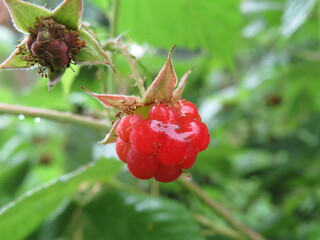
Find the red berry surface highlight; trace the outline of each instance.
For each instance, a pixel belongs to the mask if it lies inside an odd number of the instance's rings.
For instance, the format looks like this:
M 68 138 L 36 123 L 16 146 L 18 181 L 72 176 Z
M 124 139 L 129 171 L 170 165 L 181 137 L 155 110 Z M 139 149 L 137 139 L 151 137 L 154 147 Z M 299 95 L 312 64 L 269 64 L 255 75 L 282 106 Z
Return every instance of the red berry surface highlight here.
M 116 130 L 118 138 L 116 144 L 116 151 L 121 161 L 126 162 L 129 170 L 132 175 L 140 179 L 147 179 L 154 178 L 158 181 L 163 182 L 168 182 L 173 181 L 179 177 L 184 169 L 189 169 L 195 164 L 197 155 L 201 151 L 205 150 L 209 143 L 210 137 L 208 129 L 201 119 L 196 107 L 193 103 L 185 100 L 180 100 L 174 103 L 166 104 L 160 103 L 151 107 L 147 118 L 144 118 L 138 114 L 134 114 L 123 117 L 120 121 Z

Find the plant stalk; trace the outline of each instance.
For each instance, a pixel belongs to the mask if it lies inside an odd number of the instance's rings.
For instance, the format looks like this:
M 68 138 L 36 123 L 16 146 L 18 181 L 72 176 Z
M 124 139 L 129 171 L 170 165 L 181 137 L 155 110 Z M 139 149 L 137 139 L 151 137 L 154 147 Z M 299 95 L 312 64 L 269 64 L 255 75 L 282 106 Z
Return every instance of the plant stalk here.
M 227 208 L 218 202 L 211 198 L 204 192 L 200 186 L 195 183 L 190 181 L 186 176 L 182 176 L 179 178 L 179 182 L 185 187 L 197 196 L 206 204 L 216 213 L 221 217 L 227 221 L 233 228 L 239 231 L 242 235 L 248 239 L 253 240 L 266 240 L 259 233 L 255 232 L 239 221 L 237 220 Z
M 58 111 L 39 108 L 27 107 L 23 106 L 0 103 L 0 114 L 23 115 L 29 117 L 38 117 L 60 122 L 75 124 L 81 126 L 93 129 L 99 131 L 105 131 L 112 126 L 110 122 L 98 120 L 91 117 L 82 116 L 77 114 L 73 114 L 68 112 L 60 112 Z
M 118 33 L 118 25 L 120 9 L 120 4 L 121 0 L 114 0 L 113 7 L 112 18 L 110 22 L 110 39 L 116 38 Z M 113 93 L 115 92 L 115 74 L 113 71 L 109 71 L 107 81 L 108 88 L 108 92 Z M 113 65 L 116 67 L 116 57 L 114 53 L 112 52 L 110 52 L 110 59 Z
M 204 216 L 200 214 L 195 214 L 194 217 L 198 222 L 212 229 L 213 231 L 213 233 L 222 235 L 227 236 L 234 239 L 243 240 L 244 238 L 241 234 L 234 230 L 224 226 L 219 225 L 214 222 L 205 216 Z

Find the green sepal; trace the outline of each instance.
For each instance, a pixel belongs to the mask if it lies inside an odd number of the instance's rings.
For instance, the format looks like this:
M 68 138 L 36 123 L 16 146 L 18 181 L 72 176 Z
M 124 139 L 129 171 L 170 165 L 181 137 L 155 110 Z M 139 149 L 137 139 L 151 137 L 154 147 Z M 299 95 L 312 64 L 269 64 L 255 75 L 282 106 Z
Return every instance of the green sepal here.
M 14 70 L 24 68 L 29 68 L 33 67 L 26 61 L 22 59 L 21 50 L 19 50 L 20 47 L 25 45 L 26 40 L 24 40 L 8 58 L 0 65 L 0 70 Z
M 53 10 L 52 15 L 53 17 L 61 23 L 69 27 L 76 29 L 80 26 L 82 17 L 83 9 L 83 1 L 81 0 L 64 0 L 57 8 Z
M 80 52 L 75 56 L 76 58 L 77 64 L 87 65 L 98 64 L 106 64 L 110 65 L 111 63 L 108 56 L 107 55 L 100 46 L 96 39 L 92 36 L 92 34 L 87 31 L 84 27 L 85 26 L 81 26 L 81 27 L 78 31 L 80 39 L 85 41 L 86 46 L 80 50 Z M 112 65 L 111 66 L 113 69 Z
M 14 25 L 17 30 L 24 33 L 28 33 L 29 32 L 28 28 L 33 26 L 36 20 L 36 17 L 38 17 L 42 16 L 47 17 L 51 15 L 51 12 L 47 9 L 43 7 L 33 4 L 26 2 L 25 2 L 18 0 L 4 0 L 5 3 L 9 11 Z
M 49 91 L 51 90 L 53 86 L 54 86 L 59 82 L 66 70 L 66 68 L 59 68 L 58 70 L 52 71 L 49 69 L 48 72 L 48 77 L 49 81 L 48 83 Z

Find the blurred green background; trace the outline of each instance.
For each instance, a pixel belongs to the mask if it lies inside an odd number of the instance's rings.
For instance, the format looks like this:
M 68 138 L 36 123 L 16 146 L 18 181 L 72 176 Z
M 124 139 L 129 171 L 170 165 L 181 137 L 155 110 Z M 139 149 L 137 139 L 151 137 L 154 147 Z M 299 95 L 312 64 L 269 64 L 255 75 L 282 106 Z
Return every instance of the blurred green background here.
M 191 170 L 192 179 L 210 196 L 228 207 L 235 217 L 268 239 L 277 240 L 320 240 L 320 123 L 320 66 L 320 2 L 315 0 L 174 0 L 119 0 L 115 27 L 115 0 L 85 0 L 83 21 L 88 22 L 102 44 L 115 35 L 122 35 L 124 43 L 139 60 L 138 69 L 149 85 L 164 63 L 169 49 L 176 44 L 173 61 L 179 79 L 190 67 L 195 66 L 183 96 L 197 105 L 204 121 L 210 129 L 212 139 L 209 148 L 200 154 L 196 164 Z M 100 239 L 123 240 L 129 239 L 198 240 L 218 240 L 239 239 L 237 235 L 230 234 L 230 225 L 178 182 L 157 185 L 151 181 L 145 181 L 134 179 L 116 157 L 113 145 L 102 145 L 98 143 L 108 131 L 101 132 L 70 124 L 53 122 L 45 119 L 0 114 L 0 207 L 0 240 L 37 239 Z M 127 60 L 120 54 L 113 54 L 117 74 L 113 75 L 106 66 L 84 67 L 72 74 L 72 70 L 50 93 L 47 88 L 47 80 L 38 77 L 35 71 L 0 71 L 0 102 L 70 112 L 113 120 L 115 112 L 104 107 L 85 93 L 80 85 L 98 93 L 104 90 L 114 93 L 138 94 Z M 22 35 L 15 30 L 2 0 L 0 4 L 0 62 L 4 61 L 14 49 Z M 33 1 L 53 9 L 60 1 Z

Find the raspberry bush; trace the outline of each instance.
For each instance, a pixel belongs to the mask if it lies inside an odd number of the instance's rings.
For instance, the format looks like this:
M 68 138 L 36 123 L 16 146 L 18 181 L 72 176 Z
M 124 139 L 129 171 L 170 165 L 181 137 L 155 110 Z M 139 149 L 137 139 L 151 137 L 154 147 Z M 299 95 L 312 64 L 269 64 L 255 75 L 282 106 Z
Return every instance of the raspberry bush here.
M 119 157 L 123 162 L 127 163 L 128 168 L 132 175 L 140 179 L 148 179 L 154 177 L 157 181 L 164 182 L 169 182 L 178 178 L 184 169 L 188 169 L 195 165 L 197 154 L 208 146 L 210 137 L 208 130 L 205 124 L 201 122 L 201 118 L 194 103 L 184 100 L 180 100 L 169 104 L 156 104 L 151 107 L 147 119 L 137 114 L 126 116 L 121 119 L 116 131 L 118 137 L 116 143 L 116 150 Z

